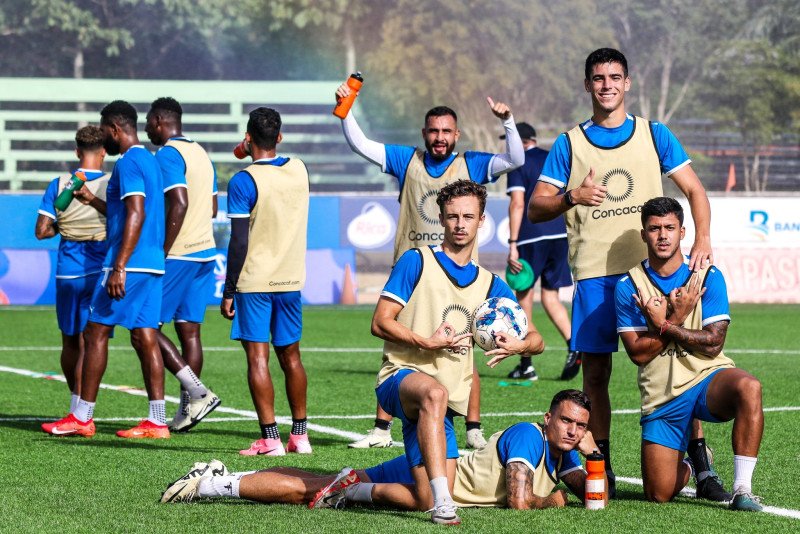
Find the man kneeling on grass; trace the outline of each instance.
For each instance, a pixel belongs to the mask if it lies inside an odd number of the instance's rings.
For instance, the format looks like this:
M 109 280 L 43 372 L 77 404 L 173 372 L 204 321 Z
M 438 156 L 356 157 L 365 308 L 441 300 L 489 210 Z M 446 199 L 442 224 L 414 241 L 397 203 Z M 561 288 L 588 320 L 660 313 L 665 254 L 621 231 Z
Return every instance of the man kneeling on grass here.
M 641 462 L 645 496 L 649 501 L 668 502 L 681 491 L 694 471 L 698 487 L 708 478 L 716 476 L 712 464 L 694 465 L 683 459 L 689 440 L 693 418 L 711 422 L 734 421 L 732 440 L 734 456 L 734 488 L 730 508 L 734 510 L 762 511 L 758 497 L 752 494 L 751 481 L 762 436 L 764 423 L 760 382 L 748 372 L 738 369 L 722 352 L 730 319 L 726 287 L 722 274 L 711 264 L 699 266 L 699 271 L 693 273 L 688 266 L 688 259 L 681 253 L 680 243 L 684 236 L 683 209 L 674 198 L 658 197 L 645 202 L 641 212 L 641 236 L 647 247 L 648 258 L 630 271 L 618 281 L 615 293 L 617 328 L 630 359 L 639 367 L 638 380 L 642 402 L 642 441 Z
M 544 424 L 521 422 L 491 436 L 487 447 L 472 452 L 458 459 L 454 487 L 450 489 L 457 505 L 463 507 L 507 507 L 517 509 L 534 509 L 563 506 L 568 502 L 565 490 L 552 491 L 560 480 L 583 502 L 586 473 L 582 468 L 578 453 L 587 454 L 597 448 L 590 433 L 586 431 L 591 409 L 590 401 L 584 393 L 576 390 L 564 390 L 555 395 L 544 418 Z M 219 460 L 197 464 L 189 473 L 170 484 L 162 495 L 161 502 L 192 502 L 203 498 L 230 497 L 248 499 L 264 503 L 309 504 L 310 508 L 342 508 L 347 504 L 372 504 L 410 510 L 423 510 L 405 455 L 368 469 L 356 471 L 346 466 L 338 475 L 318 475 L 291 468 L 274 468 L 262 471 L 230 473 Z

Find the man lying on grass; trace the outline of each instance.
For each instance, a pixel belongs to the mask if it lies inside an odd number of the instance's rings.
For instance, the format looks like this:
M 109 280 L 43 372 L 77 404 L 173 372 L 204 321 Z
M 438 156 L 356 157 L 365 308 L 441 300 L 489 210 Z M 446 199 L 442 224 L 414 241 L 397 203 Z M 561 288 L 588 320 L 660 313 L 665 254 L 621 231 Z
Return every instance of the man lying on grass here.
M 590 433 L 586 431 L 591 409 L 590 401 L 584 393 L 576 390 L 564 390 L 555 395 L 542 423 L 518 423 L 491 436 L 487 447 L 472 452 L 458 459 L 454 487 L 450 489 L 457 505 L 463 507 L 507 507 L 517 509 L 535 509 L 566 505 L 567 495 L 564 490 L 552 491 L 561 480 L 583 502 L 586 473 L 582 468 L 578 453 L 590 454 L 596 447 Z M 260 471 L 229 473 L 221 462 L 198 463 L 189 473 L 170 484 L 162 495 L 161 502 L 192 502 L 203 498 L 233 497 L 266 503 L 309 504 L 310 508 L 342 508 L 347 504 L 372 504 L 410 510 L 424 510 L 417 495 L 405 456 L 400 457 L 363 471 L 345 468 L 337 475 L 318 475 L 292 468 L 276 468 Z

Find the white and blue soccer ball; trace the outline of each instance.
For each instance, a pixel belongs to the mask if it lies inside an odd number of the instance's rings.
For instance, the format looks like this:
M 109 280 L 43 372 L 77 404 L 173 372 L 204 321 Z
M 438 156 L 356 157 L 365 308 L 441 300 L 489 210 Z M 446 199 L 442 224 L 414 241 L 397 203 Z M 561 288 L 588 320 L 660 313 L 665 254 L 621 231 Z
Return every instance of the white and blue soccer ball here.
M 521 340 L 528 334 L 528 321 L 524 311 L 517 302 L 505 297 L 492 297 L 481 303 L 476 309 L 473 315 L 472 326 L 473 337 L 476 343 L 487 352 L 498 348 L 495 342 L 495 334 L 503 332 Z

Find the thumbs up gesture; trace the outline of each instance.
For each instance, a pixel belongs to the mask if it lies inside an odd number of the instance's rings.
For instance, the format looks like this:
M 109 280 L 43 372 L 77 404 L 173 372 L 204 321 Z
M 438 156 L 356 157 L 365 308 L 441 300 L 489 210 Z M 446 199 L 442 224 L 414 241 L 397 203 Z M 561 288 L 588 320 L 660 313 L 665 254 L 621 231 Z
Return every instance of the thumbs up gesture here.
M 594 182 L 595 172 L 593 166 L 586 177 L 578 188 L 571 190 L 570 194 L 574 203 L 590 206 L 599 206 L 606 198 L 607 187 Z

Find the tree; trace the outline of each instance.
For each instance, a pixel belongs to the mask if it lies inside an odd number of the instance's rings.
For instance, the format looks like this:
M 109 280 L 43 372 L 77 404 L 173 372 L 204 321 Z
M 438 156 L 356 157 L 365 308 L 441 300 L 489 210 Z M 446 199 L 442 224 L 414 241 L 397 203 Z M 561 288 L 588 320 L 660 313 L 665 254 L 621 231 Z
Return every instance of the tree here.
M 723 47 L 724 53 L 709 59 L 702 97 L 715 104 L 711 108 L 711 114 L 724 124 L 732 124 L 740 134 L 743 142 L 742 159 L 743 159 L 746 191 L 762 192 L 767 189 L 769 173 L 769 158 L 762 166 L 762 155 L 768 152 L 766 148 L 780 131 L 786 131 L 797 118 L 797 108 L 800 103 L 800 77 L 797 72 L 796 57 L 789 56 L 782 50 L 764 41 L 734 41 Z
M 734 39 L 740 32 L 746 16 L 746 0 L 707 0 L 703 2 L 684 0 L 612 0 L 609 12 L 615 33 L 620 43 L 621 50 L 627 57 L 633 84 L 630 110 L 638 109 L 638 115 L 667 124 L 691 94 L 707 58 L 720 52 L 718 44 Z
M 419 122 L 426 109 L 437 104 L 447 104 L 458 111 L 461 131 L 475 148 L 494 151 L 497 147 L 498 123 L 487 107 L 486 96 L 509 103 L 518 121 L 539 122 L 564 119 L 582 89 L 582 62 L 595 39 L 610 40 L 604 21 L 591 0 L 580 0 L 572 3 L 520 2 L 512 0 L 499 0 L 490 3 L 472 0 L 418 2 L 414 0 L 400 0 L 385 16 L 380 44 L 369 54 L 368 65 L 373 78 L 377 76 L 385 87 L 391 89 L 390 109 L 407 121 Z

